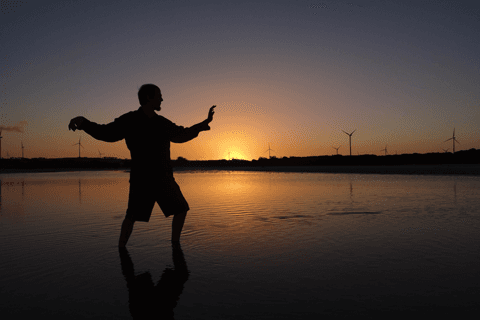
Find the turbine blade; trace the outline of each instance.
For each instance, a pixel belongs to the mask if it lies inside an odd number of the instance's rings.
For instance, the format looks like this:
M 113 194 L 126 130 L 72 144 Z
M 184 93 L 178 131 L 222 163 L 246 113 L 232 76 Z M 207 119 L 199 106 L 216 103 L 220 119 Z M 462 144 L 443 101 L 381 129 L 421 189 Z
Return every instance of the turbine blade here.
M 355 130 L 349 135 L 353 135 L 353 134 L 356 130 L 355 128 Z
M 451 138 L 444 141 L 445 142 L 446 142 L 453 139 L 454 138 Z

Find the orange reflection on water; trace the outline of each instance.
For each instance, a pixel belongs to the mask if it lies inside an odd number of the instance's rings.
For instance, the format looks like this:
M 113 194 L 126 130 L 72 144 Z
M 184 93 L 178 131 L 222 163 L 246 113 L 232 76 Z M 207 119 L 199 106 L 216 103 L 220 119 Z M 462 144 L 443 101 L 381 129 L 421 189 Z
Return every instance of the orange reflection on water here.
M 301 179 L 302 175 L 285 173 L 267 173 L 230 171 L 197 173 L 194 177 L 186 173 L 177 174 L 176 178 L 185 196 L 190 204 L 191 210 L 186 222 L 187 233 L 192 232 L 198 242 L 205 241 L 206 246 L 212 241 L 217 244 L 227 244 L 235 247 L 237 251 L 251 252 L 253 246 L 257 246 L 261 243 L 268 244 L 270 251 L 280 250 L 281 246 L 274 246 L 275 242 L 281 242 L 283 238 L 292 236 L 300 241 L 305 228 L 311 228 L 313 223 L 318 223 L 322 216 L 326 214 L 325 201 L 332 200 L 350 203 L 350 187 L 344 183 L 339 187 L 329 184 L 320 184 L 310 181 Z
M 68 214 L 68 212 L 80 210 L 86 213 L 97 212 L 109 212 L 120 209 L 126 211 L 125 203 L 128 197 L 128 177 L 110 178 L 85 177 L 79 178 L 72 174 L 73 178 L 68 178 L 68 173 L 63 173 L 64 177 L 57 179 L 50 177 L 32 175 L 27 178 L 3 177 L 0 183 L 0 213 L 2 217 L 23 221 L 26 216 L 53 214 Z

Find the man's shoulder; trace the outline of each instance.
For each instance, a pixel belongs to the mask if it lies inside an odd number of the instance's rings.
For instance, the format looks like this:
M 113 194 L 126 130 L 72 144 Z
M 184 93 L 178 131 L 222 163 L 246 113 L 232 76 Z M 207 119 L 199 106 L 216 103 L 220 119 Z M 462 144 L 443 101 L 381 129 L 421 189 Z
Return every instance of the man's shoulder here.
M 131 111 L 128 112 L 122 115 L 115 119 L 116 122 L 122 122 L 120 123 L 131 122 L 137 122 L 144 123 L 144 121 L 148 121 L 146 123 L 154 124 L 149 121 L 149 119 L 141 109 L 140 107 L 139 109 Z M 163 116 L 157 114 L 155 117 L 155 121 L 163 126 L 176 126 L 176 124 L 170 120 Z
M 140 112 L 139 114 L 140 109 L 136 110 L 130 111 L 122 115 L 115 119 L 117 122 L 117 120 L 124 121 L 131 119 L 136 118 L 140 116 Z

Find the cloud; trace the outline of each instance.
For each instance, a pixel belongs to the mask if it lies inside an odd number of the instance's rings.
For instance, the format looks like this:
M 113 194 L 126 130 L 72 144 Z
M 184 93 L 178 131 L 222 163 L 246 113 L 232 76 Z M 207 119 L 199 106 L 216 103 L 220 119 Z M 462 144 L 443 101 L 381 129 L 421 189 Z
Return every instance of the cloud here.
M 13 126 L 6 126 L 0 125 L 0 131 L 5 131 L 18 132 L 22 133 L 24 132 L 23 128 L 27 123 L 27 121 L 20 121 L 17 125 Z

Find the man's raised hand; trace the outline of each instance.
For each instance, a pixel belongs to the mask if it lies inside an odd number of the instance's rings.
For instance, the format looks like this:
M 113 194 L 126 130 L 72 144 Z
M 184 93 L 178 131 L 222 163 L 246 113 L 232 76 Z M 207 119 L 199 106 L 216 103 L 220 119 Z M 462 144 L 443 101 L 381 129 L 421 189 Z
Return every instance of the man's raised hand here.
M 208 123 L 212 121 L 213 119 L 214 109 L 216 106 L 217 105 L 213 105 L 209 110 L 209 112 L 207 120 Z
M 81 129 L 81 127 L 85 119 L 83 116 L 78 116 L 80 117 L 76 117 L 71 120 L 68 126 L 69 130 L 73 130 L 74 131 L 77 129 Z

